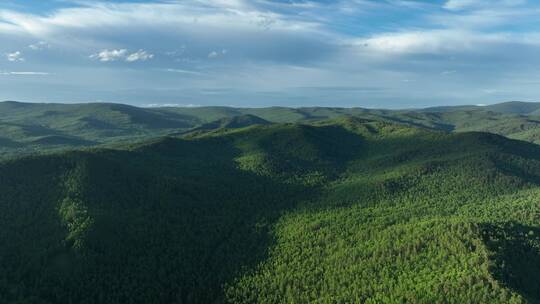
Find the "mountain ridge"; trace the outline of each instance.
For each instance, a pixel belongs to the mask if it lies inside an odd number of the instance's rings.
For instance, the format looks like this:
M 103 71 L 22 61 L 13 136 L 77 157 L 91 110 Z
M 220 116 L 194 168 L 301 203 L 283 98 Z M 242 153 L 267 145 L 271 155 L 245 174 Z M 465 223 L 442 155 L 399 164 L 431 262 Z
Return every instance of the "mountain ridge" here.
M 287 108 L 283 107 L 255 108 L 212 107 L 188 108 L 141 108 L 128 105 L 108 103 L 74 104 L 50 104 L 5 102 L 0 104 L 0 141 L 6 144 L 0 146 L 0 155 L 7 156 L 78 147 L 87 147 L 103 145 L 112 145 L 123 142 L 138 141 L 161 136 L 187 134 L 195 132 L 209 132 L 234 125 L 233 121 L 244 119 L 249 122 L 237 126 L 273 123 L 303 123 L 321 121 L 346 116 L 351 116 L 401 124 L 407 126 L 450 132 L 479 131 L 489 132 L 506 136 L 510 138 L 540 143 L 540 116 L 536 116 L 536 103 L 511 102 L 488 106 L 461 106 L 446 108 L 429 108 L 417 110 L 384 110 L 356 108 L 320 107 Z
M 191 106 L 187 107 L 177 106 L 170 106 L 166 105 L 162 106 L 142 107 L 122 103 L 106 102 L 87 102 L 71 103 L 49 102 L 28 102 L 9 100 L 2 100 L 0 104 L 9 104 L 22 106 L 27 105 L 71 105 L 75 106 L 86 105 L 125 105 L 131 107 L 150 109 L 173 109 L 177 108 L 186 109 L 214 108 L 225 109 L 297 109 L 356 109 L 377 110 L 398 111 L 441 109 L 450 109 L 455 108 L 459 109 L 464 108 L 488 108 L 493 107 L 500 108 L 525 107 L 525 110 L 521 110 L 522 113 L 529 113 L 531 109 L 535 110 L 540 107 L 540 102 L 524 101 L 513 100 L 490 104 L 475 105 L 463 104 L 465 105 L 445 106 L 429 106 L 421 108 L 398 108 L 394 109 L 376 108 L 348 107 L 311 106 L 293 107 L 276 106 L 258 107 L 251 108 L 249 107 L 221 106 Z M 531 108 L 527 112 L 527 107 Z M 436 110 L 435 112 L 441 112 L 440 110 Z M 515 112 L 516 110 L 511 110 Z

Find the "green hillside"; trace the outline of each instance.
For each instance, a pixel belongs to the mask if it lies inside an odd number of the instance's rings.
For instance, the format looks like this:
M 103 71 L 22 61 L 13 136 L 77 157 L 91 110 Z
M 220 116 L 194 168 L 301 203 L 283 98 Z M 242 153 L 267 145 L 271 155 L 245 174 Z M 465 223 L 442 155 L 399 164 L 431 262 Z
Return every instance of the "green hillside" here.
M 242 128 L 254 125 L 268 125 L 272 123 L 259 117 L 252 115 L 248 114 L 246 115 L 240 115 L 231 117 L 227 117 L 216 120 L 202 125 L 198 127 L 191 130 L 192 131 L 203 131 L 214 130 L 224 128 L 229 129 L 233 129 Z
M 525 102 L 513 101 L 510 102 L 506 102 L 488 106 L 486 108 L 491 111 L 503 113 L 509 113 L 531 115 L 529 114 L 536 115 L 540 115 L 540 103 Z
M 502 135 L 507 137 L 536 143 L 540 143 L 540 116 L 503 113 L 483 110 L 468 110 L 466 111 L 426 112 L 409 112 L 393 113 L 389 115 L 379 116 L 384 120 L 422 128 L 452 132 L 462 132 L 479 131 L 492 133 Z
M 429 303 L 536 303 L 540 301 L 540 215 L 539 211 L 540 146 L 485 133 L 450 133 L 363 118 L 351 117 L 305 124 L 256 125 L 245 128 L 220 129 L 184 138 L 166 137 L 113 150 L 103 149 L 66 152 L 1 161 L 0 166 L 0 303 Z
M 16 148 L 20 151 L 37 151 L 45 149 L 79 146 L 88 146 L 105 143 L 152 137 L 166 134 L 174 130 L 190 128 L 200 123 L 195 118 L 176 114 L 165 114 L 147 109 L 118 104 L 75 104 L 71 105 L 63 104 L 37 104 L 13 102 L 1 102 L 0 107 L 0 142 L 13 143 L 9 145 L 0 145 L 0 152 L 10 152 Z
M 311 107 L 299 108 L 272 107 L 268 108 L 198 107 L 190 108 L 171 107 L 167 108 L 141 108 L 119 104 L 96 103 L 92 104 L 39 104 L 12 102 L 0 102 L 0 155 L 16 155 L 49 150 L 59 150 L 67 148 L 96 146 L 147 140 L 159 136 L 174 135 L 212 130 L 222 128 L 236 128 L 250 125 L 274 123 L 305 123 L 350 116 L 448 132 L 457 132 L 480 131 L 498 134 L 511 138 L 540 143 L 540 103 L 510 102 L 487 106 L 468 106 L 442 107 L 412 110 L 387 110 L 352 108 Z
M 509 102 L 505 102 L 488 105 L 469 105 L 451 106 L 447 106 L 431 107 L 423 109 L 419 109 L 418 111 L 427 112 L 450 112 L 461 111 L 482 110 L 510 114 L 521 114 L 525 115 L 536 114 L 540 114 L 540 103 L 538 102 L 507 101 Z

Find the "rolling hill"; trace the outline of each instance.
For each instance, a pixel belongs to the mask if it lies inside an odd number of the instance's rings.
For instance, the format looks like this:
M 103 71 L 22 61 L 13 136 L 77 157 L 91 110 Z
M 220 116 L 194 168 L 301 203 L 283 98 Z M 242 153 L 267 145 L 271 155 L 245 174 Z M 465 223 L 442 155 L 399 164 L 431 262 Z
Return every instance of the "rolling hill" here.
M 220 129 L 224 128 L 227 129 L 233 129 L 242 128 L 254 125 L 268 125 L 272 123 L 259 117 L 254 115 L 246 114 L 248 115 L 240 115 L 231 117 L 227 117 L 223 118 L 207 123 L 206 123 L 189 131 L 206 131 Z
M 450 132 L 480 131 L 498 134 L 511 138 L 540 143 L 540 137 L 538 109 L 540 104 L 534 103 L 511 102 L 482 107 L 478 106 L 439 107 L 414 110 L 387 110 L 352 108 L 286 108 L 282 107 L 256 108 L 206 107 L 188 108 L 141 108 L 119 104 L 96 103 L 92 104 L 40 104 L 13 102 L 0 102 L 0 155 L 17 155 L 50 150 L 59 150 L 67 148 L 106 145 L 136 141 L 141 141 L 160 136 L 206 131 L 218 128 L 242 127 L 253 124 L 312 122 L 347 116 L 351 116 L 382 121 L 435 130 Z
M 540 218 L 538 198 L 540 194 L 540 146 L 482 132 L 451 133 L 360 117 L 348 117 L 307 123 L 256 124 L 241 128 L 219 129 L 185 137 L 164 137 L 112 149 L 68 151 L 0 161 L 0 303 L 402 303 L 535 303 L 540 301 Z
M 508 113 L 528 115 L 540 115 L 540 103 L 526 102 L 512 101 L 510 102 L 506 102 L 488 106 L 486 108 L 491 111 L 503 113 Z
M 145 109 L 119 104 L 76 104 L 72 105 L 60 104 L 41 104 L 10 102 L 1 102 L 0 107 L 0 136 L 3 141 L 14 142 L 18 152 L 28 150 L 32 151 L 77 146 L 90 146 L 99 144 L 145 138 L 167 134 L 172 130 L 187 129 L 199 123 L 192 118 L 178 114 L 166 114 Z

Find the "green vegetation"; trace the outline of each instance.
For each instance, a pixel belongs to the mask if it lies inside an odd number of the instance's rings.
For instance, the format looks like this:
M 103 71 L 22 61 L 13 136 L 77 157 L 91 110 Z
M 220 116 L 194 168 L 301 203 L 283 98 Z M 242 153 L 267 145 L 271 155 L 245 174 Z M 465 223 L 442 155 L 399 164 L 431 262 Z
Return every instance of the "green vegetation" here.
M 0 303 L 417 303 L 540 303 L 540 202 L 540 146 L 487 133 L 448 133 L 436 127 L 413 128 L 381 112 L 375 117 L 349 117 L 330 120 L 309 119 L 310 123 L 267 124 L 264 120 L 250 116 L 235 120 L 223 120 L 216 126 L 177 137 L 165 137 L 121 148 L 63 152 L 1 161 L 0 170 Z M 415 120 L 433 115 L 419 112 Z
M 1 102 L 0 107 L 0 153 L 39 151 L 46 149 L 55 149 L 69 147 L 89 146 L 111 142 L 119 142 L 146 138 L 166 134 L 173 130 L 190 128 L 198 122 L 192 122 L 193 118 L 180 115 L 169 115 L 152 111 L 148 109 L 139 108 L 118 104 L 78 104 L 74 105 L 56 104 L 35 104 L 12 102 Z
M 259 108 L 206 107 L 184 108 L 141 108 L 119 104 L 96 103 L 92 104 L 36 104 L 13 102 L 0 102 L 0 157 L 25 154 L 36 152 L 61 150 L 77 147 L 108 146 L 136 141 L 143 141 L 160 136 L 201 133 L 220 128 L 239 128 L 254 125 L 266 125 L 272 123 L 309 123 L 348 116 L 394 123 L 409 126 L 449 132 L 483 131 L 502 135 L 511 138 L 540 143 L 540 103 L 511 102 L 482 107 L 474 106 L 443 107 L 412 110 L 384 110 L 353 108 L 287 108 L 281 107 Z

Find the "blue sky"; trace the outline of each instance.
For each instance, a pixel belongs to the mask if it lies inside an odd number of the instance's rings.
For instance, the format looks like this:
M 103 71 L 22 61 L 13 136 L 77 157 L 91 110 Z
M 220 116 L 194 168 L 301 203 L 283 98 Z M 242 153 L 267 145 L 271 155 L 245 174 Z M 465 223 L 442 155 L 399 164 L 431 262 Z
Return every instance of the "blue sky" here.
M 311 1 L 307 0 L 202 0 L 165 1 L 2 0 L 0 6 L 0 99 L 36 102 L 118 102 L 144 106 L 175 105 L 184 106 L 217 105 L 252 107 L 271 106 L 329 106 L 402 108 L 462 104 L 487 104 L 510 100 L 540 101 L 540 1 L 512 0 L 442 0 L 438 1 L 388 0 Z

